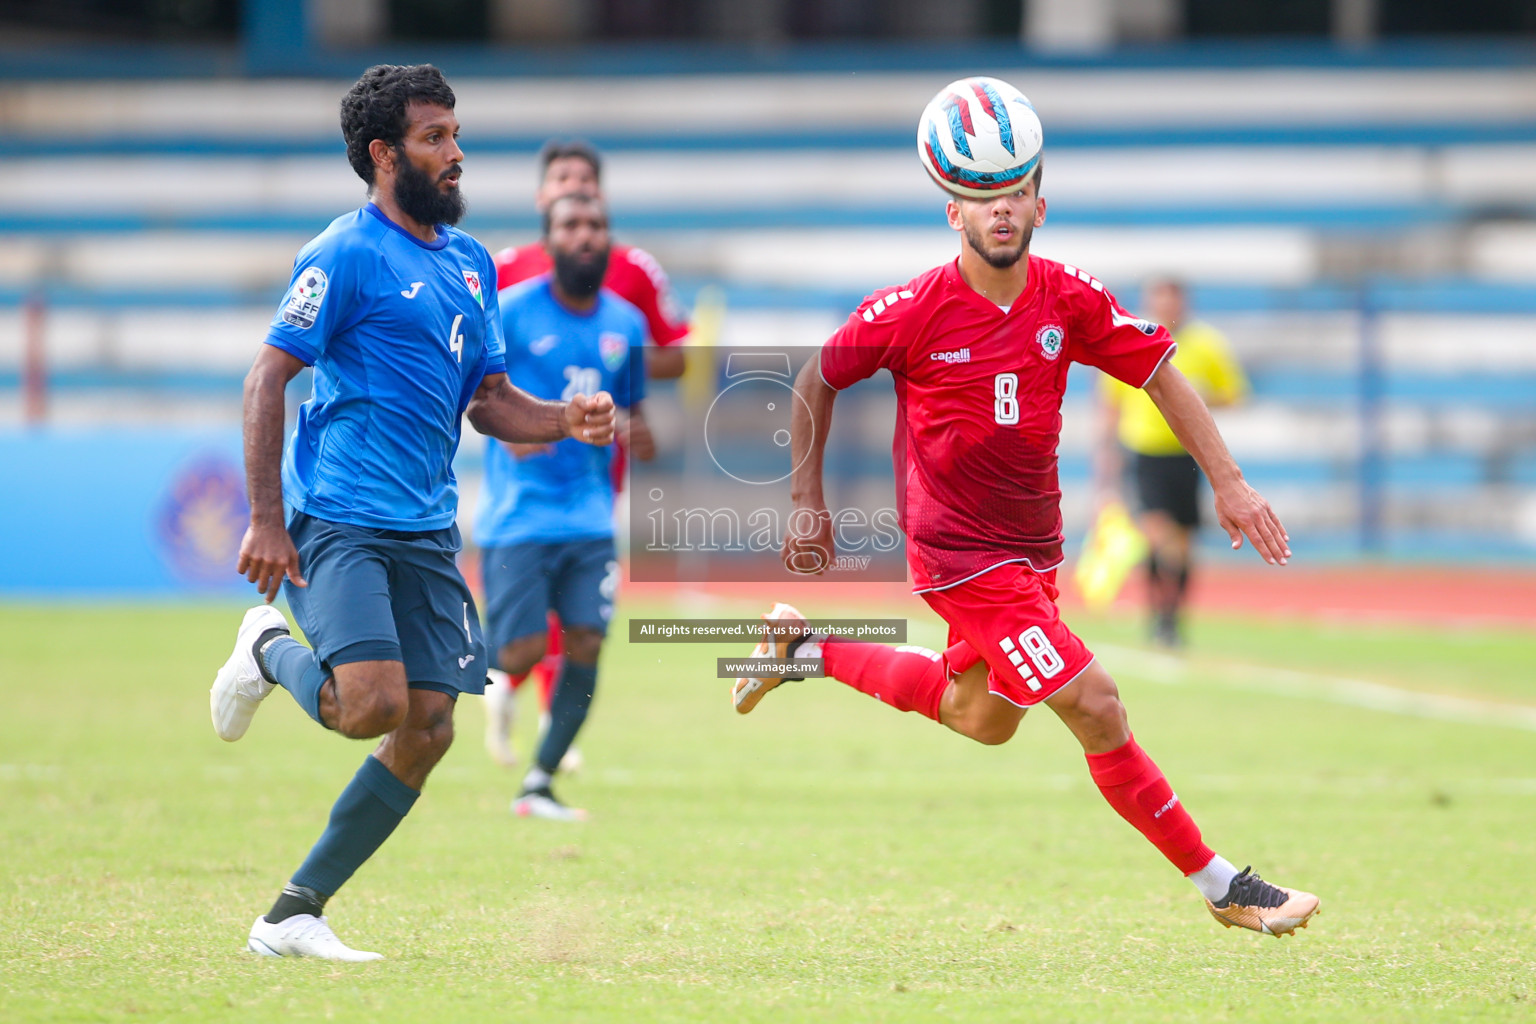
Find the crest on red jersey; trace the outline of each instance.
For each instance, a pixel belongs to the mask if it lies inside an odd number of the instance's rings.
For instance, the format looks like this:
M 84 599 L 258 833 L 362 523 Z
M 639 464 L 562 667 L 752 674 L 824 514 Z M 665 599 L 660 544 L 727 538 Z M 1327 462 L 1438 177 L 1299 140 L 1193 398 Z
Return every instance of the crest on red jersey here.
M 1056 324 L 1046 324 L 1041 326 L 1037 332 L 1036 339 L 1040 346 L 1043 354 L 1049 359 L 1054 359 L 1059 356 L 1064 345 L 1065 338 L 1063 328 Z

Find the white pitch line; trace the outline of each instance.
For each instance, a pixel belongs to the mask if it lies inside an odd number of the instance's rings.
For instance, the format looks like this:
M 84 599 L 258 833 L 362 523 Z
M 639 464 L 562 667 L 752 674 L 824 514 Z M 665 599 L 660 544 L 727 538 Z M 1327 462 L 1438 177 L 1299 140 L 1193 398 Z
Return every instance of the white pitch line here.
M 1127 674 L 1166 684 L 1183 684 L 1195 674 L 1223 679 L 1236 686 L 1256 692 L 1344 705 L 1420 718 L 1485 726 L 1499 726 L 1536 732 L 1536 707 L 1403 689 L 1365 680 L 1324 675 L 1266 666 L 1223 662 L 1188 662 L 1176 656 L 1114 645 L 1094 644 L 1095 652 L 1111 655 Z

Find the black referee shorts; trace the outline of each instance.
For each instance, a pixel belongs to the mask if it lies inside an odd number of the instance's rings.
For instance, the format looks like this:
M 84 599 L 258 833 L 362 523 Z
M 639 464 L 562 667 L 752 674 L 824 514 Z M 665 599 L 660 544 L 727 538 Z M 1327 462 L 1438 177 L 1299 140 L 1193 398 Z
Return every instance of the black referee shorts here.
M 1133 452 L 1133 468 L 1138 506 L 1141 511 L 1163 511 L 1180 525 L 1192 529 L 1199 527 L 1201 519 L 1199 497 L 1200 470 L 1194 458 L 1186 453 L 1170 455 L 1147 455 Z

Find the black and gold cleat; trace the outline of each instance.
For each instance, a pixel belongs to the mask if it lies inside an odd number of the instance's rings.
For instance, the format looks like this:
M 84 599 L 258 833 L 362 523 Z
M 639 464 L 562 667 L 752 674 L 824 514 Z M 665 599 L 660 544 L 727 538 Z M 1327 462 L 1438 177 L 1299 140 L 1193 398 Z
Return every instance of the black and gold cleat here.
M 776 603 L 762 618 L 765 624 L 762 638 L 749 657 L 783 661 L 793 658 L 797 649 L 810 635 L 809 623 L 799 611 L 786 603 Z M 788 676 L 737 677 L 732 692 L 733 703 L 738 714 L 748 714 L 766 694 L 783 682 L 796 681 L 804 677 Z
M 1248 867 L 1234 878 L 1226 895 L 1219 902 L 1206 901 L 1210 913 L 1226 927 L 1238 926 L 1278 937 L 1293 933 L 1298 927 L 1305 928 L 1312 917 L 1319 912 L 1319 897 L 1306 892 L 1278 887 L 1264 881 Z

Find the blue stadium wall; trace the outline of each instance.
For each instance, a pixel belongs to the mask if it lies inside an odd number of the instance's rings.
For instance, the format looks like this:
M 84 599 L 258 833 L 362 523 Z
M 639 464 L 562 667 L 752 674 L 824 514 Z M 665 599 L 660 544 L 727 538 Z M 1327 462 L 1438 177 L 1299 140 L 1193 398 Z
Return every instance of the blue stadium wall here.
M 239 546 L 248 519 L 239 430 L 85 429 L 36 431 L 18 430 L 0 433 L 0 466 L 7 481 L 7 500 L 0 502 L 0 535 L 5 538 L 5 555 L 0 560 L 0 592 L 14 596 L 221 593 L 233 596 L 250 587 L 233 572 Z

